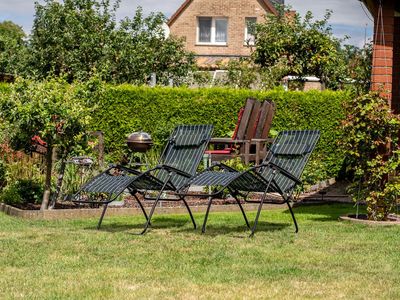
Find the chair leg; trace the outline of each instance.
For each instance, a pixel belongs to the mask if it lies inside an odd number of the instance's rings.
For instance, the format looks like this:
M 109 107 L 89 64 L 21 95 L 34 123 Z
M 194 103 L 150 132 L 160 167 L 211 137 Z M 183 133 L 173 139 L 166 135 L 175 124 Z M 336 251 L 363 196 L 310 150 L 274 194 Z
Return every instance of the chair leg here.
M 197 227 L 195 220 L 193 216 L 190 208 L 188 204 L 184 198 L 182 197 L 181 199 L 183 202 L 188 211 L 189 214 L 194 227 L 195 230 Z
M 248 237 L 253 237 L 257 226 L 260 215 L 264 201 L 265 201 L 267 193 L 272 182 L 273 182 L 276 175 L 276 171 L 273 171 L 273 175 L 271 179 L 270 179 L 262 197 L 260 203 L 257 213 L 250 236 Z
M 256 230 L 256 229 L 260 215 L 262 208 L 264 202 L 266 197 L 266 191 L 265 191 L 260 201 L 260 202 L 256 216 L 253 226 L 253 228 L 251 230 L 251 235 L 250 233 L 249 237 L 253 237 Z
M 100 217 L 97 227 L 97 230 L 99 230 L 101 226 L 104 216 L 108 207 L 108 203 L 107 203 L 103 205 L 103 210 Z
M 208 217 L 212 203 L 213 198 L 210 198 L 208 204 L 206 212 L 203 223 L 202 228 L 202 233 L 205 233 L 206 229 L 206 225 Z
M 235 199 L 241 211 L 245 221 L 248 228 L 250 228 L 250 223 L 249 225 L 248 219 L 246 215 L 242 205 L 241 206 L 240 200 L 236 197 L 234 196 Z
M 147 214 L 141 202 L 135 194 L 133 195 L 140 207 L 146 219 L 147 222 L 149 219 Z M 151 223 L 148 224 L 151 226 Z
M 145 225 L 143 230 L 140 232 L 140 236 L 141 235 L 145 234 L 148 229 L 149 228 L 151 219 L 157 205 L 159 201 L 160 196 L 159 198 L 158 196 L 154 203 L 151 209 L 149 214 Z M 161 196 L 161 193 L 160 194 Z
M 148 218 L 143 230 L 142 231 L 140 234 L 141 235 L 145 234 L 148 229 L 148 228 L 150 225 L 152 216 L 158 203 L 160 200 L 162 194 L 172 175 L 170 174 L 168 178 L 165 182 L 161 189 L 160 190 L 158 195 L 152 207 L 148 216 Z
M 293 211 L 291 206 L 289 202 L 289 199 L 286 199 L 286 202 L 288 206 L 290 212 L 295 226 L 295 233 L 298 233 L 298 225 Z

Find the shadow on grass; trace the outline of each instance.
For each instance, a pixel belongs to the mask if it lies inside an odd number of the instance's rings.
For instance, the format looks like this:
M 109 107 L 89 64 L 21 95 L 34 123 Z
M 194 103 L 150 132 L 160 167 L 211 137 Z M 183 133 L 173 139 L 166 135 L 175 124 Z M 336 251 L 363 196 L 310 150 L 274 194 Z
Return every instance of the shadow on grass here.
M 230 235 L 235 232 L 235 237 L 244 238 L 248 238 L 251 231 L 246 225 L 230 226 L 218 224 L 211 224 L 208 225 L 204 234 L 202 234 L 201 229 L 201 225 L 196 232 L 200 235 L 210 236 L 213 237 L 223 235 Z M 280 231 L 286 228 L 286 227 L 290 227 L 290 224 L 280 223 L 263 222 L 259 222 L 257 227 L 256 232 L 271 232 Z M 191 231 L 187 228 L 178 230 L 181 232 L 187 232 Z M 253 223 L 250 224 L 252 227 Z
M 186 219 L 179 217 L 176 218 L 164 216 L 156 216 L 158 217 L 153 217 L 151 221 L 152 225 L 149 229 L 153 228 L 156 229 L 162 229 L 178 227 L 191 226 L 192 231 L 193 229 L 192 223 L 189 217 Z M 105 220 L 100 229 L 100 231 L 113 232 L 117 232 L 128 231 L 137 229 L 138 233 L 144 228 L 145 222 L 144 216 L 142 220 L 137 220 L 135 217 L 134 223 L 130 223 L 130 220 L 125 223 L 119 222 L 108 222 Z M 95 222 L 92 227 L 87 227 L 83 229 L 90 230 L 96 230 L 97 222 Z
M 197 225 L 197 229 L 195 230 L 189 217 L 185 218 L 180 216 L 178 217 L 158 216 L 152 219 L 152 225 L 148 230 L 167 229 L 171 229 L 177 232 L 186 232 L 191 233 L 195 232 L 201 235 L 202 218 L 198 218 L 196 221 Z M 206 235 L 212 236 L 227 235 L 234 233 L 239 233 L 237 234 L 245 233 L 245 236 L 239 236 L 242 237 L 246 237 L 250 234 L 250 230 L 244 223 L 234 222 L 238 224 L 230 226 L 217 221 L 217 224 L 212 224 L 212 222 L 207 226 Z M 133 234 L 138 233 L 144 228 L 145 221 L 143 217 L 143 221 L 136 220 L 132 223 L 128 220 L 126 223 L 109 221 L 111 222 L 104 221 L 99 231 L 114 233 L 112 232 L 123 232 L 125 231 Z M 288 223 L 278 223 L 259 221 L 256 232 L 273 232 L 282 230 L 293 225 Z M 83 229 L 87 230 L 96 231 L 97 222 L 93 222 L 93 226 L 88 226 Z M 250 222 L 251 227 L 254 222 Z
M 307 205 L 294 207 L 293 209 L 295 216 L 300 215 L 307 215 L 307 219 L 314 221 L 328 222 L 329 221 L 336 221 L 342 215 L 350 213 L 355 213 L 356 209 L 353 204 L 321 204 L 319 205 Z M 365 207 L 360 207 L 360 213 L 365 211 Z M 287 210 L 282 213 L 290 214 L 289 210 Z
M 309 205 L 294 207 L 293 209 L 295 216 L 312 221 L 325 222 L 330 222 L 338 220 L 339 216 L 346 214 L 355 212 L 355 207 L 351 204 L 325 204 L 321 205 Z M 152 220 L 152 225 L 149 229 L 172 229 L 179 232 L 193 232 L 194 230 L 189 215 L 175 216 L 155 215 Z M 126 221 L 116 221 L 112 219 L 105 219 L 100 231 L 111 232 L 121 232 L 125 231 L 140 232 L 144 227 L 145 221 L 144 217 L 141 218 L 133 217 L 132 220 L 126 219 Z M 235 233 L 251 232 L 244 224 L 237 220 L 230 223 L 226 220 L 227 224 L 232 224 L 232 226 L 226 225 L 222 220 L 217 218 L 214 222 L 210 220 L 205 233 L 212 236 Z M 269 232 L 282 230 L 293 225 L 290 214 L 290 211 L 287 209 L 281 212 L 287 220 L 277 223 L 260 221 L 257 227 L 257 232 L 262 231 Z M 196 219 L 197 227 L 197 231 L 200 235 L 203 220 L 203 216 L 199 215 Z M 91 225 L 88 225 L 83 229 L 96 231 L 97 221 L 94 221 Z M 253 216 L 249 216 L 250 223 L 253 224 L 252 220 Z M 362 207 L 359 212 L 362 212 L 366 209 Z

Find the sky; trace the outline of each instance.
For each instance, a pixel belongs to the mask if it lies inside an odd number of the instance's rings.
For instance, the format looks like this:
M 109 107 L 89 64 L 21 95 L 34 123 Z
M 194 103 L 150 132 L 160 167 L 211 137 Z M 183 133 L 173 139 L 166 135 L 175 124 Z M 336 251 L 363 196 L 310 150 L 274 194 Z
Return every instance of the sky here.
M 334 36 L 342 38 L 346 35 L 352 37 L 345 43 L 360 46 L 364 45 L 365 37 L 370 40 L 373 32 L 371 17 L 367 11 L 362 9 L 361 4 L 358 0 L 286 0 L 285 3 L 303 15 L 308 11 L 311 11 L 317 19 L 322 18 L 327 9 L 333 10 L 333 14 L 330 20 L 333 30 Z M 22 27 L 27 34 L 30 34 L 34 16 L 34 4 L 35 0 L 0 0 L 0 21 L 10 20 Z M 146 14 L 155 11 L 159 11 L 169 17 L 177 10 L 184 0 L 122 0 L 117 14 L 117 18 L 132 17 L 137 6 L 141 6 Z M 39 3 L 43 3 L 43 0 L 38 0 Z

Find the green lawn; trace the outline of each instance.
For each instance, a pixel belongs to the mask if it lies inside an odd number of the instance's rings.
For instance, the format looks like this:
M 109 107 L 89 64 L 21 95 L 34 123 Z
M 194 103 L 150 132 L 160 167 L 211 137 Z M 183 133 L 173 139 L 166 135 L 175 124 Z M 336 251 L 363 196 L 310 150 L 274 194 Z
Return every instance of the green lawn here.
M 94 230 L 97 220 L 66 221 L 52 222 L 25 221 L 0 214 L 0 299 L 26 298 L 43 299 L 134 299 L 138 298 L 169 299 L 207 299 L 214 298 L 237 299 L 269 298 L 274 299 L 311 298 L 322 299 L 400 299 L 400 227 L 373 227 L 336 221 L 339 215 L 355 210 L 347 204 L 295 208 L 295 212 L 299 222 L 300 232 L 296 235 L 288 212 L 283 208 L 262 213 L 259 229 L 254 238 L 250 239 L 240 213 L 211 213 L 207 233 L 203 236 L 199 230 L 193 231 L 186 215 L 172 216 L 168 215 L 154 217 L 153 228 L 144 237 L 131 234 L 138 231 L 143 221 L 142 217 L 105 218 L 103 230 L 99 231 Z M 203 215 L 194 215 L 200 224 Z M 255 212 L 249 215 L 254 218 Z

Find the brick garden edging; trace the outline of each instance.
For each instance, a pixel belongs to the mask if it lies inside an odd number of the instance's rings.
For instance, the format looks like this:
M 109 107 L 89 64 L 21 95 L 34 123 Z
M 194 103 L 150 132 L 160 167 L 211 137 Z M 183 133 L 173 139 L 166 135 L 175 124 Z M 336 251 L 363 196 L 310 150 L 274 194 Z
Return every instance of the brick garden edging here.
M 0 204 L 0 212 L 3 212 L 11 216 L 32 220 L 61 220 L 74 219 L 93 218 L 97 218 L 101 215 L 102 208 L 76 209 L 58 209 L 41 211 L 39 210 L 23 210 L 1 203 Z M 117 208 L 109 207 L 106 214 L 108 216 L 123 216 L 142 215 L 140 208 Z M 186 207 L 157 207 L 155 214 L 186 214 L 187 212 Z M 239 207 L 235 204 L 230 205 L 216 205 L 212 207 L 212 212 L 240 212 Z M 206 206 L 195 206 L 191 207 L 192 213 L 205 212 Z M 253 211 L 257 209 L 259 205 L 251 204 L 243 204 L 243 207 L 248 211 Z M 280 208 L 280 205 L 275 205 L 265 204 L 262 209 Z
M 341 221 L 347 221 L 362 224 L 376 226 L 385 226 L 400 225 L 400 217 L 395 215 L 389 215 L 389 221 L 373 221 L 363 218 L 357 219 L 354 214 L 352 214 L 348 215 L 340 216 L 339 219 Z

